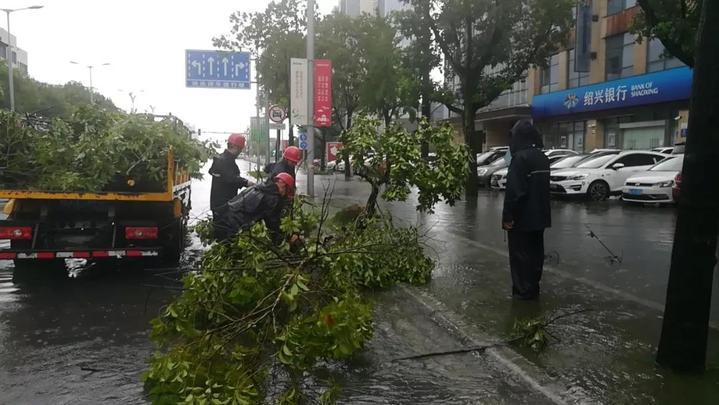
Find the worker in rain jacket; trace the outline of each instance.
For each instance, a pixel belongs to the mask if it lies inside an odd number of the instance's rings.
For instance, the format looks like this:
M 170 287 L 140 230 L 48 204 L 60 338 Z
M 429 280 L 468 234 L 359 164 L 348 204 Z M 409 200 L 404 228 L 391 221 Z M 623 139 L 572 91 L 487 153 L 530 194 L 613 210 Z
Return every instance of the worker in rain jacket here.
M 501 227 L 508 232 L 508 243 L 512 281 L 512 291 L 514 299 L 533 300 L 538 298 L 540 290 L 539 283 L 543 272 L 544 256 L 544 230 L 551 226 L 550 195 L 549 187 L 550 177 L 549 159 L 542 151 L 541 135 L 529 120 L 521 120 L 512 127 L 510 144 L 511 160 L 508 173 Z
M 302 153 L 300 149 L 295 146 L 289 146 L 284 150 L 282 158 L 279 162 L 272 163 L 265 166 L 264 172 L 269 174 L 269 179 L 273 179 L 280 173 L 287 173 L 294 177 L 295 177 L 295 168 L 302 158 Z
M 237 158 L 244 148 L 246 142 L 245 137 L 239 134 L 233 134 L 228 138 L 227 149 L 222 153 L 214 158 L 209 173 L 212 177 L 212 181 L 210 199 L 210 207 L 213 213 L 213 219 L 220 217 L 227 209 L 227 203 L 237 195 L 239 189 L 253 185 L 251 181 L 242 177 L 238 166 L 236 162 Z
M 215 237 L 219 240 L 229 239 L 240 231 L 249 228 L 260 220 L 264 221 L 274 242 L 278 244 L 281 240 L 280 225 L 284 200 L 292 197 L 294 193 L 295 181 L 293 177 L 286 173 L 280 173 L 270 182 L 258 184 L 246 189 L 227 203 L 228 209 L 215 223 Z

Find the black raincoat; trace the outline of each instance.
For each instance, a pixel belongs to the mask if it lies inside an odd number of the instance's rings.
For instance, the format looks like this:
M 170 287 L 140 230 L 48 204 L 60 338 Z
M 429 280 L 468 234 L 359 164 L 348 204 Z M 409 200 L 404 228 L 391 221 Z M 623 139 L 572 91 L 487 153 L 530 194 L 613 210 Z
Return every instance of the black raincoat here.
M 275 243 L 281 242 L 280 225 L 284 197 L 280 196 L 276 183 L 263 183 L 247 188 L 227 203 L 228 209 L 215 221 L 215 237 L 219 240 L 228 239 L 240 231 L 250 227 L 260 220 L 264 221 Z
M 543 272 L 544 256 L 544 229 L 551 226 L 550 194 L 549 187 L 550 173 L 549 160 L 542 150 L 541 135 L 529 121 L 523 120 L 513 126 L 510 148 L 512 159 L 508 171 L 502 222 L 511 225 L 508 235 L 508 239 L 513 297 L 520 299 L 536 299 L 539 295 L 539 283 Z
M 285 158 L 277 162 L 266 165 L 264 169 L 265 173 L 269 174 L 268 182 L 271 182 L 274 178 L 277 175 L 284 172 L 290 174 L 294 179 L 295 175 L 295 167 L 290 164 Z
M 210 198 L 210 207 L 213 212 L 213 216 L 221 215 L 226 209 L 227 202 L 237 195 L 239 189 L 248 186 L 249 181 L 240 175 L 240 170 L 235 161 L 235 157 L 227 150 L 214 158 L 209 173 L 212 177 L 212 182 Z

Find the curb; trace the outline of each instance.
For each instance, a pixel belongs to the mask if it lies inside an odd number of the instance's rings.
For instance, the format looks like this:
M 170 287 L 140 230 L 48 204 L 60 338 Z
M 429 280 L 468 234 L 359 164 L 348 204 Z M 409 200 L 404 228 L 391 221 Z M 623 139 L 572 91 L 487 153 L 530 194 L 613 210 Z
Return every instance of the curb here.
M 490 356 L 509 372 L 515 375 L 523 381 L 533 390 L 541 394 L 551 402 L 558 405 L 572 404 L 577 403 L 581 404 L 598 403 L 594 399 L 583 396 L 577 392 L 570 393 L 564 387 L 568 385 L 551 377 L 538 367 L 506 345 L 487 349 L 485 353 Z M 430 319 L 440 327 L 445 329 L 463 343 L 473 346 L 482 346 L 495 343 L 496 339 L 491 338 L 479 330 L 476 326 L 467 324 L 462 318 L 428 293 L 419 289 L 401 285 L 399 290 L 427 310 Z

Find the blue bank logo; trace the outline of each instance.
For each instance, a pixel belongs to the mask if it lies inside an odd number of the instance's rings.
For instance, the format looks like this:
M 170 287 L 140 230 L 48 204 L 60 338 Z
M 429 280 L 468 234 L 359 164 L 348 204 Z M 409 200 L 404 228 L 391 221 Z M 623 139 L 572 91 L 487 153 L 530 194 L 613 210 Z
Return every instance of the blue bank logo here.
M 564 101 L 564 105 L 567 109 L 571 109 L 577 106 L 579 100 L 576 94 L 572 93 L 571 93 L 566 96 L 566 97 Z

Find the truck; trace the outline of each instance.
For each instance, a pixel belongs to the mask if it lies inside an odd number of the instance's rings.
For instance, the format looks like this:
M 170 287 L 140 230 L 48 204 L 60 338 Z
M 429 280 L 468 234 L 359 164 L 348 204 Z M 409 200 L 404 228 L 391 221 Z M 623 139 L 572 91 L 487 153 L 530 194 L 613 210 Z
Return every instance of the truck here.
M 7 199 L 3 211 L 7 218 L 0 220 L 0 260 L 13 260 L 15 275 L 25 275 L 50 268 L 64 268 L 66 259 L 85 259 L 95 261 L 113 261 L 124 260 L 141 261 L 150 265 L 176 266 L 185 248 L 185 232 L 191 205 L 191 176 L 175 161 L 172 149 L 167 148 L 166 182 L 150 189 L 137 186 L 133 178 L 124 178 L 121 187 L 111 188 L 118 191 L 86 192 L 62 192 L 12 189 L 0 189 L 0 200 Z

